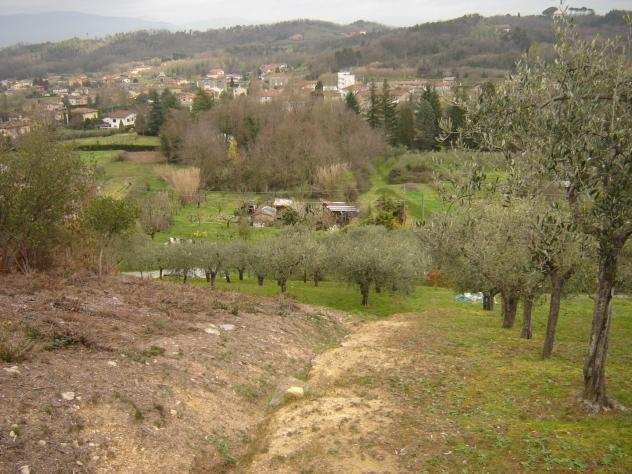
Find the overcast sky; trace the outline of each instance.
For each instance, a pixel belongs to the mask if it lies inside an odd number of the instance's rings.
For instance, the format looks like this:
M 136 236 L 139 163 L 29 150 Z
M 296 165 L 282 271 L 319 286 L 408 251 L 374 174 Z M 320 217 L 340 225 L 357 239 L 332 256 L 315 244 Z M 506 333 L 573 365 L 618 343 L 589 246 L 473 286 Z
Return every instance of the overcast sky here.
M 477 12 L 486 15 L 510 13 L 532 14 L 537 13 L 550 6 L 559 4 L 556 0 L 481 0 L 477 1 L 459 0 L 349 0 L 345 2 L 340 0 L 0 0 L 0 14 L 52 11 L 75 11 L 113 16 L 124 16 L 163 21 L 178 24 L 218 18 L 233 18 L 247 20 L 251 22 L 267 22 L 299 18 L 308 18 L 347 22 L 362 19 L 377 21 L 393 25 L 407 25 L 436 20 L 453 18 L 464 14 Z M 615 8 L 632 10 L 632 0 L 594 0 L 568 3 L 573 6 L 585 6 L 593 8 L 600 14 Z

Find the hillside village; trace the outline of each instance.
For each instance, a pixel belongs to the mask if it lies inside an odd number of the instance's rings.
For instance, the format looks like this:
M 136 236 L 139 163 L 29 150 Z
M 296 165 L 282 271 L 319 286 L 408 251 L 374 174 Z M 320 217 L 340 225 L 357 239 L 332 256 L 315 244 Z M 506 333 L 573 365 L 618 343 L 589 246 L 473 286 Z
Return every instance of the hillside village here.
M 215 100 L 245 96 L 255 97 L 262 103 L 281 101 L 287 106 L 309 99 L 321 87 L 324 101 L 343 101 L 348 94 L 354 95 L 362 108 L 366 107 L 369 95 L 369 78 L 355 75 L 352 70 L 329 74 L 321 80 L 307 80 L 287 65 L 282 63 L 261 65 L 255 73 L 237 73 L 219 68 L 212 68 L 205 74 L 198 77 L 168 76 L 160 65 L 151 66 L 141 62 L 130 66 L 121 74 L 64 76 L 58 75 L 16 81 L 4 80 L 0 82 L 0 93 L 5 103 L 0 116 L 0 134 L 14 138 L 29 131 L 33 121 L 50 120 L 62 127 L 73 129 L 129 130 L 134 126 L 137 114 L 151 103 L 150 93 L 168 90 L 174 94 L 182 108 L 191 109 L 197 92 L 201 90 Z M 391 92 L 395 103 L 405 102 L 428 86 L 433 87 L 444 96 L 448 97 L 462 87 L 462 82 L 451 76 L 438 79 L 408 79 L 391 81 Z

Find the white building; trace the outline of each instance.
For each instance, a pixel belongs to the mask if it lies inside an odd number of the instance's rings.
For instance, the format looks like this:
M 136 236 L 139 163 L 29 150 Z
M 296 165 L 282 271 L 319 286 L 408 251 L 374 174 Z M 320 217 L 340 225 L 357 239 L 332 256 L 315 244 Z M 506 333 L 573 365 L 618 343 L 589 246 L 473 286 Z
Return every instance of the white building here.
M 356 81 L 355 75 L 349 72 L 345 71 L 346 72 L 338 72 L 338 90 L 342 90 L 350 86 L 355 85 Z
M 135 125 L 136 113 L 128 110 L 118 110 L 110 113 L 105 116 L 103 120 L 109 128 L 121 128 Z

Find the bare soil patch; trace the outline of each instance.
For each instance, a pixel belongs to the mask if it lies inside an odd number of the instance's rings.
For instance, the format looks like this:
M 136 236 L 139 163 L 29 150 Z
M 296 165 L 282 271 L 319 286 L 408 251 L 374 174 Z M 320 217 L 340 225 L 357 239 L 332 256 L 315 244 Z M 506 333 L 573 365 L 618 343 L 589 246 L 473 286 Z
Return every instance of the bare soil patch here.
M 422 468 L 432 457 L 440 454 L 445 447 L 444 440 L 455 430 L 445 418 L 438 417 L 428 407 L 424 381 L 439 374 L 444 366 L 421 348 L 419 336 L 419 318 L 415 316 L 398 316 L 391 319 L 364 325 L 346 338 L 342 345 L 317 356 L 308 378 L 308 395 L 305 399 L 291 402 L 270 415 L 249 457 L 245 458 L 238 470 L 250 473 L 270 472 L 285 473 L 380 473 L 423 472 Z
M 286 299 L 265 299 L 210 291 L 206 289 L 116 276 L 102 281 L 89 277 L 66 280 L 43 276 L 30 277 L 0 276 L 1 344 L 5 349 L 0 371 L 0 472 L 17 472 L 25 465 L 35 472 L 221 472 L 234 469 L 238 460 L 248 451 L 256 431 L 269 409 L 269 402 L 292 381 L 305 375 L 316 354 L 337 344 L 347 329 L 343 316 L 327 310 L 310 308 Z

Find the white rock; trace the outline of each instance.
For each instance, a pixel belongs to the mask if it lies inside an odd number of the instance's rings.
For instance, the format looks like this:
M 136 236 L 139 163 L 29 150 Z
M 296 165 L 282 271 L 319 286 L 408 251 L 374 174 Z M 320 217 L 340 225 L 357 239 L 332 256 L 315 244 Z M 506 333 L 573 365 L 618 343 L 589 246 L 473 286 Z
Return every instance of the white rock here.
M 20 474 L 30 474 L 30 467 L 27 465 L 25 465 L 20 467 Z
M 18 366 L 13 366 L 11 367 L 3 369 L 8 373 L 17 375 L 21 373 L 20 372 L 18 368 Z
M 301 387 L 297 386 L 293 386 L 288 388 L 285 392 L 286 395 L 293 398 L 300 398 L 304 396 L 304 389 Z
M 220 328 L 225 331 L 232 331 L 235 329 L 235 325 L 231 324 L 224 324 L 220 325 Z
M 75 393 L 72 391 L 68 391 L 70 392 L 63 392 L 61 395 L 63 400 L 69 401 L 74 400 L 75 396 Z
M 112 360 L 109 360 L 107 363 L 108 365 L 113 367 L 117 367 L 118 363 Z
M 38 445 L 44 447 L 42 446 L 46 446 L 47 442 L 44 440 L 39 440 L 38 443 Z
M 206 328 L 205 331 L 206 333 L 214 335 L 220 335 L 220 331 L 213 327 L 208 327 L 210 328 Z
M 172 410 L 171 408 L 170 413 L 172 416 L 177 416 L 177 411 L 173 409 Z

